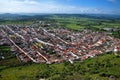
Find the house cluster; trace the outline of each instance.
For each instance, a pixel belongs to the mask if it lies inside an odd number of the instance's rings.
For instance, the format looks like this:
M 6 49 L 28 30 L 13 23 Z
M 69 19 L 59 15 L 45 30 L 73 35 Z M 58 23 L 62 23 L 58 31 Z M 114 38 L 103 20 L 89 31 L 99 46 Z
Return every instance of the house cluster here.
M 75 61 L 79 61 L 84 60 L 88 58 L 97 56 L 97 55 L 106 53 L 107 52 L 113 51 L 115 52 L 120 51 L 120 39 L 115 38 L 107 35 L 106 33 L 96 32 L 89 30 L 86 29 L 78 32 L 65 29 L 49 29 L 46 27 L 37 27 L 31 26 L 13 25 L 0 25 L 0 45 L 7 44 L 11 46 L 11 51 L 13 51 L 16 55 L 16 56 L 21 62 L 25 62 L 32 61 L 36 63 L 45 63 L 50 64 L 55 62 L 59 63 L 64 61 L 68 61 L 71 63 L 73 63 Z

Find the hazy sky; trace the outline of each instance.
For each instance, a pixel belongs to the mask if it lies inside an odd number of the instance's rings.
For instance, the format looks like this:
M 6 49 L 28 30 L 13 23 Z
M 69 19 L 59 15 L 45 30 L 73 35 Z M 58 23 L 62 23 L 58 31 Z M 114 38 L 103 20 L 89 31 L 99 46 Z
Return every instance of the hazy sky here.
M 0 0 L 0 13 L 94 13 L 111 14 L 120 14 L 120 0 Z

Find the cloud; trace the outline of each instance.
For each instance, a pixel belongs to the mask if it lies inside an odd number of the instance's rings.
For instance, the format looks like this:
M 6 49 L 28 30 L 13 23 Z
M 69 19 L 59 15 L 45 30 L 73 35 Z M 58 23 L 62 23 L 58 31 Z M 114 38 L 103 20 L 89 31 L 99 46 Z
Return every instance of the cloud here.
M 0 8 L 1 8 L 0 12 L 17 12 L 28 11 L 29 10 L 31 6 L 35 5 L 39 5 L 37 4 L 39 3 L 33 0 L 20 0 L 22 1 L 18 0 L 3 0 L 5 1 L 0 1 Z
M 39 0 L 0 0 L 0 9 L 1 7 L 0 13 L 106 13 L 108 12 L 101 9 L 93 7 L 87 7 L 77 6 L 62 4 L 56 2 L 56 0 L 44 0 L 46 1 L 42 0 L 37 1 Z

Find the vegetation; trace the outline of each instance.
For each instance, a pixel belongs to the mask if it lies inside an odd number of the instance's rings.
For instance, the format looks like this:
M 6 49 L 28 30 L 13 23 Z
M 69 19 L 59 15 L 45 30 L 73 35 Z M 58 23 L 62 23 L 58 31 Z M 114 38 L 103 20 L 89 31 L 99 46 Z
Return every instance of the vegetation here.
M 16 55 L 11 52 L 10 51 L 10 47 L 5 45 L 6 46 L 0 46 L 0 66 L 8 66 L 6 67 L 11 66 L 15 64 L 18 64 L 19 63 L 15 56 Z M 0 69 L 1 71 L 1 67 Z M 5 58 L 2 58 L 3 57 Z
M 76 62 L 73 64 L 68 63 L 70 62 L 66 62 L 58 64 L 56 63 L 48 65 L 49 64 L 36 64 L 29 62 L 31 63 L 23 64 L 19 63 L 19 64 L 14 61 L 15 62 L 10 62 L 10 63 L 4 66 L 0 66 L 0 79 L 3 80 L 37 80 L 41 79 L 56 80 L 79 80 L 77 79 L 87 80 L 91 79 L 94 80 L 98 79 L 103 80 L 107 80 L 110 75 L 115 76 L 119 80 L 120 78 L 120 67 L 119 69 L 120 63 L 120 57 L 115 55 L 111 53 L 107 53 L 109 54 L 104 54 L 97 57 L 88 59 L 82 62 Z M 7 60 L 3 62 L 6 62 L 10 60 Z M 14 64 L 11 66 L 9 65 Z M 119 52 L 118 54 L 120 54 Z
M 113 34 L 111 35 L 117 38 L 120 38 L 120 33 L 119 35 L 120 31 L 120 16 L 100 15 L 87 15 L 75 14 L 77 15 L 71 14 L 72 15 L 68 14 L 70 15 L 61 14 L 41 15 L 29 16 L 23 15 L 19 15 L 7 14 L 7 17 L 6 15 L 2 15 L 1 13 L 0 18 L 0 24 L 4 24 L 2 25 L 9 24 L 16 24 L 27 25 L 31 25 L 37 21 L 45 21 L 47 23 L 54 24 L 52 25 L 51 25 L 50 29 L 53 28 L 66 28 L 71 30 L 75 30 L 78 31 L 85 28 L 97 31 L 106 31 L 102 28 L 108 28 L 119 29 L 118 31 L 111 31 L 109 32 Z
M 0 74 L 0 80 L 37 80 L 41 79 L 56 80 L 96 80 L 108 80 L 108 79 L 111 75 L 115 77 L 119 80 L 120 80 L 120 67 L 119 69 L 120 63 L 120 57 L 118 54 L 117 56 L 110 52 L 106 54 L 103 54 L 94 58 L 91 58 L 86 60 L 82 62 L 77 62 L 77 61 L 73 64 L 68 63 L 70 62 L 66 62 L 58 64 L 57 63 L 51 64 L 50 65 L 41 63 L 42 64 L 36 64 L 31 62 L 27 63 L 21 63 L 16 59 L 15 55 L 10 52 L 10 48 L 7 46 L 0 46 Z M 100 17 L 93 15 L 94 16 L 84 15 L 74 15 L 70 14 L 72 15 L 49 15 L 43 16 L 45 15 L 39 16 L 32 16 L 30 17 L 26 16 L 12 17 L 3 19 L 3 17 L 0 17 L 0 24 L 17 24 L 30 25 L 34 23 L 34 21 L 42 20 L 48 23 L 57 23 L 57 27 L 67 28 L 68 29 L 72 30 L 76 30 L 78 31 L 84 28 L 91 29 L 97 31 L 104 31 L 103 28 L 120 28 L 120 18 L 108 17 Z M 118 38 L 120 38 L 120 32 L 119 30 L 117 31 L 113 31 L 109 32 L 113 34 L 110 35 Z M 5 58 L 6 59 L 2 59 L 1 57 L 4 56 Z M 120 54 L 120 52 L 116 53 L 119 54 Z M 50 26 L 53 27 L 55 26 Z

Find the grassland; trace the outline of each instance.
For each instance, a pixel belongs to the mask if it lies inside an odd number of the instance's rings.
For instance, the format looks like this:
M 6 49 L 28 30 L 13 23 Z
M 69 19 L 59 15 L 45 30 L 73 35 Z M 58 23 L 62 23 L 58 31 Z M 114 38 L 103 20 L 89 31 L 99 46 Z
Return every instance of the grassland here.
M 41 79 L 56 80 L 79 80 L 77 79 L 87 80 L 91 79 L 94 80 L 98 79 L 103 80 L 108 80 L 108 77 L 112 75 L 119 79 L 120 79 L 120 67 L 119 69 L 120 63 L 120 57 L 115 55 L 111 53 L 107 54 L 106 54 L 98 56 L 94 58 L 88 59 L 82 62 L 76 62 L 73 64 L 71 64 L 67 62 L 62 63 L 58 64 L 57 63 L 48 65 L 46 64 L 39 64 L 29 63 L 25 64 L 15 63 L 17 62 L 15 59 L 14 64 L 11 62 L 7 63 L 8 64 L 4 66 L 0 66 L 0 79 L 3 80 L 37 80 Z M 7 61 L 2 61 L 6 63 Z M 14 65 L 11 65 L 12 63 Z M 8 65 L 9 63 L 10 65 Z
M 90 80 L 88 79 L 94 80 L 98 79 L 103 80 L 108 80 L 109 76 L 114 76 L 119 80 L 120 78 L 120 67 L 119 69 L 120 63 L 120 56 L 117 56 L 115 55 L 111 52 L 97 56 L 98 57 L 88 59 L 82 62 L 77 62 L 77 61 L 73 64 L 68 63 L 70 62 L 66 62 L 58 64 L 57 63 L 51 64 L 50 65 L 42 63 L 40 64 L 36 64 L 31 62 L 27 63 L 20 63 L 13 54 L 10 54 L 9 47 L 3 46 L 0 47 L 2 53 L 6 58 L 4 60 L 0 60 L 0 80 L 37 80 L 41 79 L 56 80 L 80 80 L 78 79 L 86 80 Z M 117 53 L 120 54 L 120 52 Z M 9 51 L 9 55 L 8 53 Z

